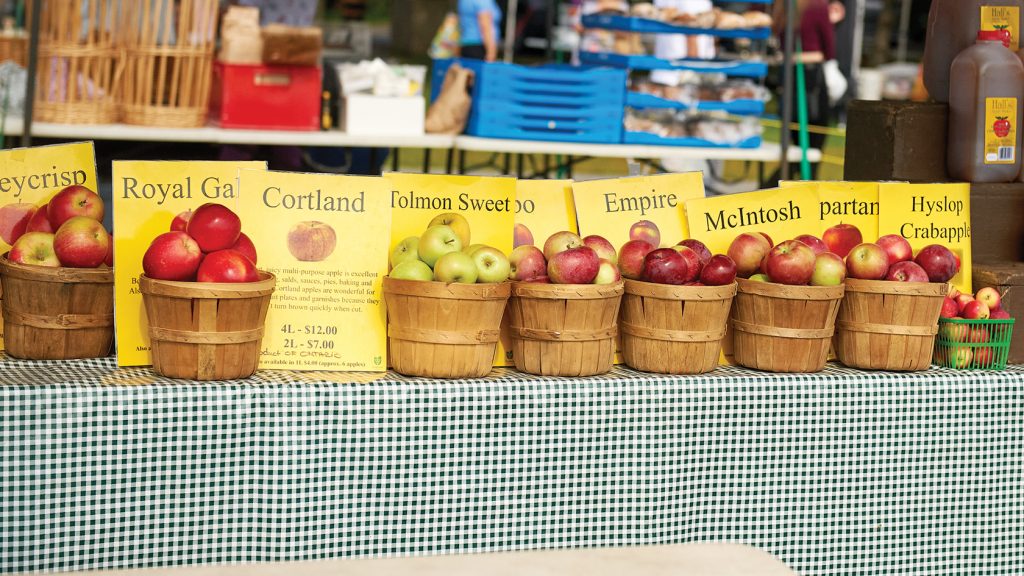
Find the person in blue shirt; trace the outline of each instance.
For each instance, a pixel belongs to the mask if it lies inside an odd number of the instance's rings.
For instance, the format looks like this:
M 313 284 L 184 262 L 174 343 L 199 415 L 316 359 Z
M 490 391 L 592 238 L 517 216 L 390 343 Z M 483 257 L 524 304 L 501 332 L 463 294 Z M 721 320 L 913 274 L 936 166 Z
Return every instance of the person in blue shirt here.
M 458 10 L 460 34 L 460 55 L 465 58 L 479 59 L 489 61 L 495 61 L 497 57 L 502 14 L 495 0 L 458 0 Z

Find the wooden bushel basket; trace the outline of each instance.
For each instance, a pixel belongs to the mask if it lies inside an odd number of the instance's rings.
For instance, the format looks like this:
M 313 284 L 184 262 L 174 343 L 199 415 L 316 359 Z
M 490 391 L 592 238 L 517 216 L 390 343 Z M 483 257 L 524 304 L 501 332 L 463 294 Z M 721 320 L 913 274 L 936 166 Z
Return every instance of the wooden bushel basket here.
M 183 127 L 200 127 L 206 123 L 213 70 L 213 63 L 219 7 L 218 0 L 148 0 L 127 3 L 123 8 L 126 14 L 124 31 L 125 65 L 122 89 L 120 95 L 124 123 L 139 125 Z
M 833 346 L 837 359 L 847 366 L 864 369 L 903 371 L 925 370 L 930 366 L 939 316 L 948 287 L 946 283 L 900 282 L 847 279 L 845 294 L 839 309 Z
M 726 333 L 730 308 L 738 287 L 735 283 L 724 286 L 676 286 L 626 280 L 620 315 L 621 352 L 626 365 L 641 371 L 672 374 L 700 374 L 714 370 L 719 362 L 722 340 Z
M 248 283 L 209 283 L 163 281 L 140 276 L 140 286 L 149 323 L 153 368 L 157 373 L 167 377 L 198 380 L 228 380 L 251 376 L 258 368 L 265 322 L 276 279 L 272 274 L 260 272 L 260 281 Z
M 113 300 L 113 270 L 109 268 L 84 269 L 27 265 L 10 262 L 5 254 L 0 259 L 0 277 L 3 287 L 3 312 L 5 347 L 8 354 L 19 359 L 51 360 L 106 357 L 110 352 L 114 333 Z
M 482 377 L 491 372 L 503 313 L 510 293 L 509 282 L 495 283 L 467 284 L 408 280 L 384 278 L 383 288 L 388 314 L 389 362 L 392 369 L 403 375 L 449 379 Z
M 514 362 L 517 370 L 530 374 L 548 376 L 584 376 L 602 374 L 611 370 L 616 347 L 617 321 L 624 285 L 621 281 L 615 284 L 601 285 L 565 285 L 519 282 L 513 283 L 508 312 Z
M 734 361 L 741 366 L 773 372 L 818 372 L 826 364 L 838 309 L 844 293 L 844 286 L 794 286 L 738 279 L 738 292 L 733 303 L 730 324 L 733 335 L 733 347 Z

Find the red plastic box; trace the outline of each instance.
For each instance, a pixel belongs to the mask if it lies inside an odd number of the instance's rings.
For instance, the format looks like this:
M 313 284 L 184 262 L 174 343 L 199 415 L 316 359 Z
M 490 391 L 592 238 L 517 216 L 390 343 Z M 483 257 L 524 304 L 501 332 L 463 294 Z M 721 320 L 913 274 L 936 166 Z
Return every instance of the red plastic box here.
M 317 131 L 321 126 L 322 77 L 320 67 L 246 65 L 215 63 L 214 79 L 210 101 L 212 121 L 225 128 Z

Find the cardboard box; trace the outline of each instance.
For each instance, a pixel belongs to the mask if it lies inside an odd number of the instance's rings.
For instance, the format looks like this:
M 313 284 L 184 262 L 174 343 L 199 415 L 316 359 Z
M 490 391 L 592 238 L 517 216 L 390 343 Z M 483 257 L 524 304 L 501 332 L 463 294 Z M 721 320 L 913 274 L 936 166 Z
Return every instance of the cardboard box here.
M 854 100 L 848 107 L 847 136 L 844 179 L 848 181 L 884 181 L 941 182 L 949 180 L 946 173 L 946 144 L 948 107 L 942 104 L 926 103 Z
M 973 287 L 976 292 L 984 287 L 995 287 L 1002 295 L 1002 307 L 1018 321 L 1014 326 L 1008 361 L 1012 364 L 1024 364 L 1024 322 L 1020 322 L 1024 317 L 1024 262 L 990 262 L 988 263 L 975 263 L 973 273 Z
M 426 108 L 423 96 L 381 97 L 363 94 L 355 94 L 344 97 L 341 128 L 345 133 L 356 135 L 415 136 L 423 134 Z
M 1006 184 L 971 184 L 971 206 L 972 250 L 977 259 L 992 262 L 1024 262 L 1024 183 L 1010 183 Z

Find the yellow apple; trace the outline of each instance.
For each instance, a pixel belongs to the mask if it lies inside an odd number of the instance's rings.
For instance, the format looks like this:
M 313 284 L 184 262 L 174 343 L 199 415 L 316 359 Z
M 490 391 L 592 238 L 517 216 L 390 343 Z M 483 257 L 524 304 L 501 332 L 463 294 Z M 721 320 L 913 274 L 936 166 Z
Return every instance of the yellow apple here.
M 428 224 L 428 228 L 437 225 L 445 225 L 449 226 L 459 239 L 462 246 L 470 246 L 471 233 L 469 224 L 465 217 L 457 213 L 442 213 L 432 219 Z

